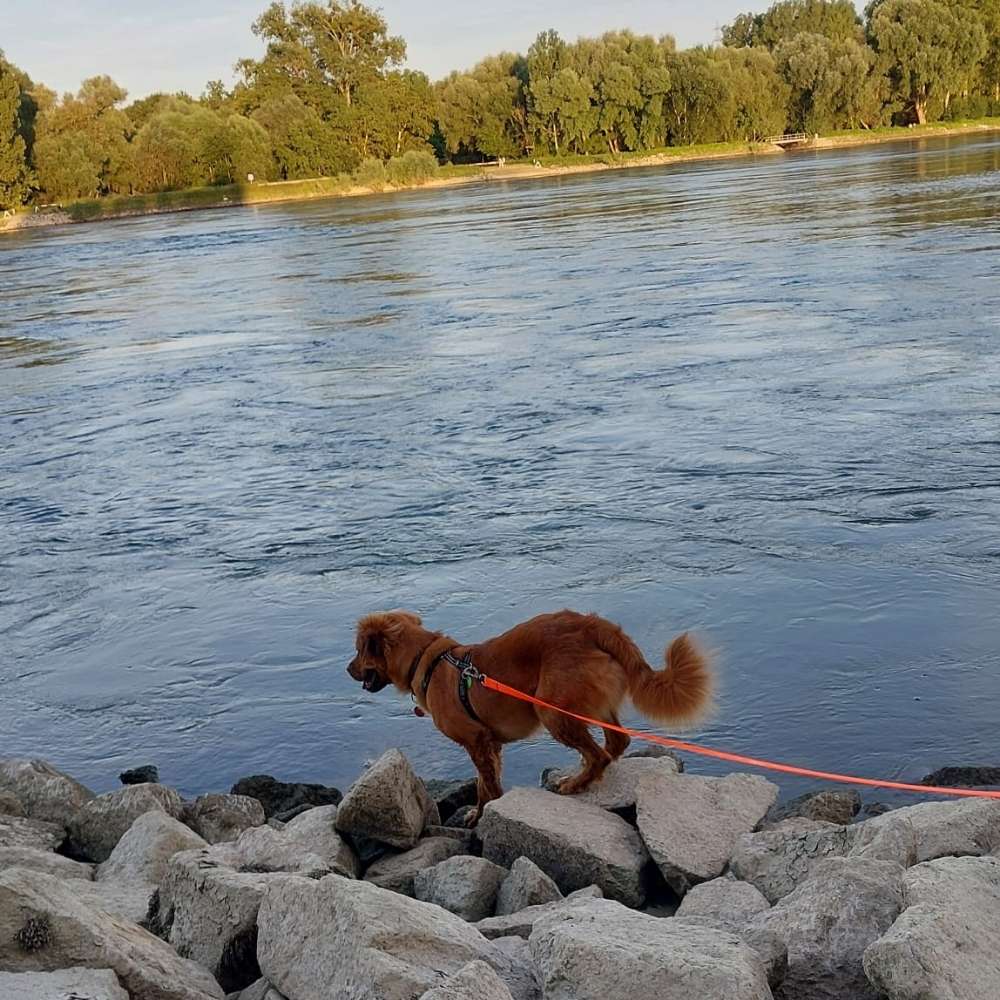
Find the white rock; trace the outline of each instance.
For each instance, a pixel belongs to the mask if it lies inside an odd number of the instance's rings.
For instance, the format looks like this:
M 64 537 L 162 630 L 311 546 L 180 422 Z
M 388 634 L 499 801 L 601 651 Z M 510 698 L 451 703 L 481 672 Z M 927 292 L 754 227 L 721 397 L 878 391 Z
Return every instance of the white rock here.
M 235 870 L 259 873 L 293 873 L 319 877 L 332 871 L 326 859 L 312 852 L 305 843 L 288 835 L 287 829 L 279 831 L 267 826 L 248 829 L 236 841 L 213 846 L 208 853 L 215 863 L 227 866 Z
M 388 751 L 366 770 L 351 787 L 338 807 L 336 825 L 337 831 L 353 836 L 368 837 L 389 845 L 405 849 L 415 846 L 425 825 L 439 825 L 440 820 L 436 805 L 429 797 L 422 781 L 416 776 L 404 755 L 397 749 Z
M 209 846 L 200 836 L 182 823 L 163 812 L 153 810 L 137 818 L 115 847 L 107 861 L 98 867 L 96 876 L 99 881 L 142 882 L 158 886 L 165 876 L 170 859 L 179 852 L 204 848 Z
M 247 829 L 265 824 L 266 818 L 262 804 L 256 799 L 247 796 L 228 794 L 209 794 L 198 797 L 187 809 L 184 818 L 188 825 L 209 844 L 215 844 L 234 841 Z
M 660 919 L 631 911 L 610 900 L 589 900 L 562 907 L 537 921 L 529 943 L 542 976 L 545 1000 L 607 1000 L 612 997 L 642 1000 L 772 1000 L 762 962 L 754 951 L 728 932 L 669 919 Z
M 960 801 L 929 802 L 891 811 L 857 825 L 856 830 L 877 832 L 880 836 L 908 824 L 915 833 L 916 849 L 915 864 L 945 856 L 982 855 L 991 854 L 1000 849 L 1000 800 L 980 799 L 965 799 Z
M 347 877 L 360 878 L 360 862 L 352 847 L 337 833 L 335 826 L 338 806 L 330 805 L 312 808 L 298 815 L 287 823 L 284 832 L 287 837 L 301 845 L 303 849 L 321 858 L 334 873 Z
M 477 922 L 475 926 L 487 939 L 494 940 L 516 936 L 527 941 L 538 919 L 580 899 L 604 898 L 601 889 L 596 886 L 590 886 L 576 891 L 559 900 L 544 904 L 538 904 L 530 906 L 511 914 L 490 917 Z
M 455 974 L 447 978 L 441 986 L 433 988 L 424 994 L 421 1000 L 512 1000 L 510 992 L 504 982 L 490 966 L 481 961 L 474 961 L 465 966 Z
M 113 970 L 133 1000 L 219 1000 L 224 995 L 216 982 L 200 967 L 179 957 L 168 945 L 138 927 L 88 906 L 78 895 L 78 888 L 89 883 L 59 880 L 39 872 L 11 869 L 0 873 L 0 968 L 16 972 L 45 972 L 77 966 Z M 21 941 L 27 936 L 32 942 L 32 950 L 26 950 Z
M 26 848 L 43 851 L 54 851 L 63 841 L 66 835 L 63 827 L 42 821 L 4 815 L 0 815 L 0 848 Z
M 414 895 L 419 900 L 440 906 L 468 921 L 477 921 L 493 915 L 499 886 L 508 874 L 508 870 L 485 859 L 465 855 L 452 857 L 418 873 L 414 878 Z
M 477 830 L 483 842 L 483 857 L 507 868 L 522 856 L 528 857 L 566 893 L 595 884 L 609 897 L 631 906 L 640 906 L 645 898 L 645 870 L 649 857 L 635 830 L 621 818 L 599 807 L 538 789 L 516 788 L 487 805 Z
M 693 887 L 684 897 L 676 913 L 676 917 L 704 917 L 716 920 L 737 934 L 756 916 L 770 909 L 770 902 L 753 886 L 730 877 L 721 877 Z
M 386 856 L 373 863 L 364 875 L 365 879 L 380 887 L 409 896 L 414 896 L 414 877 L 420 871 L 433 866 L 446 859 L 463 853 L 462 845 L 457 841 L 443 837 L 430 837 L 422 840 L 413 848 L 400 854 Z
M 672 756 L 656 757 L 624 757 L 607 766 L 601 781 L 582 792 L 574 795 L 575 800 L 596 805 L 609 810 L 627 809 L 636 805 L 639 781 L 648 774 L 678 774 L 680 770 L 677 759 Z M 555 791 L 559 781 L 572 772 L 553 770 L 548 773 L 544 786 L 547 790 Z
M 94 876 L 94 870 L 92 865 L 76 862 L 50 851 L 27 847 L 0 847 L 0 871 L 10 868 L 19 868 L 43 872 L 58 878 L 91 881 Z
M 637 824 L 642 839 L 668 884 L 681 895 L 695 884 L 718 877 L 725 870 L 739 837 L 753 830 L 762 820 L 777 798 L 778 786 L 757 775 L 738 773 L 719 778 L 680 774 L 647 775 L 640 781 L 637 804 Z
M 85 803 L 71 818 L 68 825 L 71 843 L 75 852 L 88 860 L 102 862 L 108 859 L 118 842 L 138 817 L 150 811 L 160 811 L 178 819 L 184 811 L 184 802 L 176 791 L 161 785 L 148 783 L 124 787 L 97 797 Z
M 882 937 L 870 945 L 864 955 L 864 968 L 870 982 L 890 1000 L 996 1000 L 1000 987 L 1000 859 L 989 857 L 940 858 L 917 866 L 906 872 L 904 892 L 905 911 Z
M 20 802 L 25 816 L 32 818 L 65 826 L 73 814 L 87 801 L 94 798 L 94 793 L 72 778 L 44 761 L 18 758 L 0 759 L 0 792 L 11 794 Z
M 469 924 L 439 907 L 384 890 L 366 882 L 332 875 L 317 881 L 293 877 L 268 886 L 259 914 L 258 956 L 264 977 L 291 1000 L 325 1000 L 344 997 L 353 1000 L 413 1000 L 475 960 L 496 961 L 493 946 Z
M 784 1000 L 875 1000 L 876 994 L 865 975 L 862 962 L 865 950 L 893 924 L 903 905 L 903 868 L 895 863 L 852 857 L 830 859 L 815 865 L 809 877 L 795 890 L 752 922 L 751 927 L 774 931 L 787 945 L 788 967 L 779 995 Z
M 498 916 L 513 914 L 528 907 L 556 901 L 562 899 L 562 894 L 553 880 L 543 872 L 528 858 L 523 856 L 515 860 L 500 887 L 497 897 L 495 912 Z
M 70 968 L 54 972 L 0 973 L 0 997 L 4 1000 L 129 1000 L 129 996 L 121 986 L 115 973 L 110 970 L 95 970 L 84 968 Z
M 238 994 L 237 1000 L 287 1000 L 265 980 L 261 979 Z M 233 1000 L 233 995 L 228 999 Z

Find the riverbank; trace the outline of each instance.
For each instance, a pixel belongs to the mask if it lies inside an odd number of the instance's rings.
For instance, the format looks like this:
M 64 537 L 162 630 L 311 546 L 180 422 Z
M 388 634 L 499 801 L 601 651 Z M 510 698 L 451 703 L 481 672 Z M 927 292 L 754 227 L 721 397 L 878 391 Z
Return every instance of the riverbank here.
M 370 1000 L 388 996 L 426 1000 L 533 1000 L 561 996 L 655 1000 L 681 983 L 687 1000 L 883 996 L 890 1000 L 952 995 L 957 983 L 984 983 L 962 996 L 993 998 L 995 957 L 1000 935 L 1000 800 L 924 802 L 856 821 L 861 802 L 857 792 L 831 788 L 778 805 L 778 787 L 760 775 L 739 772 L 715 778 L 688 774 L 675 754 L 627 756 L 611 764 L 600 783 L 575 797 L 522 786 L 489 803 L 476 824 L 476 780 L 423 781 L 400 750 L 389 749 L 363 772 L 346 792 L 257 776 L 239 781 L 231 791 L 186 801 L 149 766 L 120 776 L 127 786 L 99 795 L 42 760 L 0 760 L 0 996 L 86 995 L 97 1000 L 289 1000 L 323 996 Z M 948 926 L 959 928 L 960 941 L 941 938 Z
M 177 212 L 340 197 L 356 197 L 389 192 L 453 187 L 476 183 L 540 179 L 618 169 L 661 167 L 690 162 L 768 155 L 783 155 L 784 151 L 776 145 L 733 142 L 667 148 L 651 152 L 612 155 L 548 157 L 531 162 L 517 161 L 503 165 L 450 165 L 443 167 L 435 178 L 408 185 L 369 187 L 341 178 L 320 178 L 292 181 L 233 185 L 87 200 L 20 211 L 0 221 L 0 232 Z M 917 127 L 846 131 L 816 137 L 806 148 L 821 150 L 1000 131 L 1000 117 L 971 122 L 935 123 Z

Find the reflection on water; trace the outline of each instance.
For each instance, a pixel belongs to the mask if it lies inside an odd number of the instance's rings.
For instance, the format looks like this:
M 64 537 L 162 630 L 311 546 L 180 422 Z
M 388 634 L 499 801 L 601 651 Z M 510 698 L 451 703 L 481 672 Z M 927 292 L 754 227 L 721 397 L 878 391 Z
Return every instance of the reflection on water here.
M 696 735 L 719 745 L 833 769 L 911 779 L 952 761 L 994 762 L 1000 650 L 1000 294 L 998 286 L 1000 139 L 979 137 L 354 200 L 179 215 L 5 237 L 0 248 L 0 613 L 3 752 L 47 755 L 103 789 L 123 765 L 153 761 L 187 792 L 221 788 L 246 772 L 344 783 L 386 745 L 402 745 L 428 776 L 467 771 L 464 757 L 394 695 L 367 696 L 346 678 L 353 618 L 376 607 L 408 605 L 461 639 L 481 638 L 546 608 L 595 609 L 623 623 L 655 662 L 673 632 L 695 626 L 720 652 L 723 686 L 719 714 Z M 508 752 L 508 778 L 525 781 L 566 753 L 543 738 Z

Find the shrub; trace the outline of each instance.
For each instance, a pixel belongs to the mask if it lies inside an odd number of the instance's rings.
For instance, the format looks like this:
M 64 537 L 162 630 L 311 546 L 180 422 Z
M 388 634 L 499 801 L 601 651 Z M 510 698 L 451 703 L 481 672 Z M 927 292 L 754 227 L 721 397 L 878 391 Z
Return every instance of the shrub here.
M 354 172 L 353 177 L 355 183 L 360 186 L 369 188 L 375 191 L 382 191 L 388 182 L 385 165 L 379 159 L 369 158 L 364 160 Z
M 396 186 L 406 186 L 423 184 L 432 179 L 437 173 L 439 168 L 437 159 L 431 152 L 427 151 L 410 150 L 401 156 L 392 158 L 387 165 L 386 172 L 389 182 Z

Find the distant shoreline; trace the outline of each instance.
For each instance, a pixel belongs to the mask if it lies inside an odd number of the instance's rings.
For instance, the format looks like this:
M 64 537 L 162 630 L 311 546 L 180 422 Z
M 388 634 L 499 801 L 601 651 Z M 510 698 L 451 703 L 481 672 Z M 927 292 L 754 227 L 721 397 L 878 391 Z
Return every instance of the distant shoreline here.
M 349 197 L 462 186 L 475 183 L 529 180 L 620 169 L 660 167 L 681 163 L 760 156 L 784 155 L 780 147 L 764 144 L 718 143 L 691 147 L 674 147 L 654 153 L 630 154 L 613 161 L 580 157 L 578 162 L 558 161 L 536 165 L 519 160 L 499 168 L 496 164 L 444 167 L 440 177 L 415 185 L 377 189 L 346 185 L 334 178 L 213 187 L 130 196 L 115 196 L 20 212 L 0 221 L 0 234 L 38 228 L 178 212 Z M 1000 131 L 1000 118 L 975 122 L 849 132 L 817 137 L 803 149 L 828 150 L 929 138 L 939 138 Z

